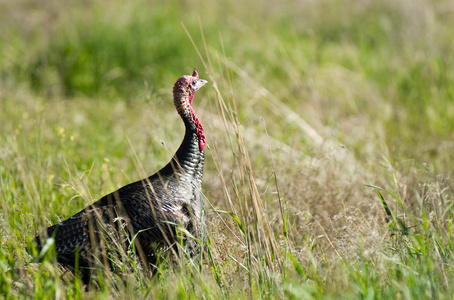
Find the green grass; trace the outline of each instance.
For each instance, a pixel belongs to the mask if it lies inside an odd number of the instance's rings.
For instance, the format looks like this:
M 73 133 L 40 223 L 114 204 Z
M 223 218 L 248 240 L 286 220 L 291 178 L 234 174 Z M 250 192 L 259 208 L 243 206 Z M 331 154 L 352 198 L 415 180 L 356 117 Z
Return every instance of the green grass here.
M 145 1 L 95 1 L 60 3 L 10 0 L 0 3 L 0 293 L 4 298 L 129 298 L 259 298 L 446 299 L 453 295 L 453 189 L 454 71 L 453 12 L 442 2 L 414 1 L 285 1 L 281 3 L 269 1 L 214 3 L 201 1 L 152 3 Z M 184 257 L 177 264 L 161 263 L 158 276 L 151 278 L 135 264 L 135 257 L 118 266 L 119 274 L 100 273 L 99 288 L 85 292 L 77 279 L 62 281 L 54 267 L 52 249 L 42 265 L 27 270 L 34 289 L 10 281 L 7 271 L 32 261 L 25 248 L 43 228 L 69 217 L 108 192 L 160 170 L 180 144 L 184 129 L 172 105 L 171 94 L 173 84 L 180 75 L 191 73 L 194 67 L 210 84 L 199 91 L 193 105 L 204 125 L 208 143 L 203 187 L 208 213 L 209 238 L 201 265 L 193 264 Z

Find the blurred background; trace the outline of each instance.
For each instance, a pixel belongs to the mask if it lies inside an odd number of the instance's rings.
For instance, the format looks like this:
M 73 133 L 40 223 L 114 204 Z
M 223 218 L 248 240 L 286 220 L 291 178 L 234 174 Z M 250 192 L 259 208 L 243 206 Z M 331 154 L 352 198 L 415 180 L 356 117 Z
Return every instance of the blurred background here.
M 291 250 L 296 274 L 292 280 L 303 286 L 311 280 L 326 293 L 338 296 L 339 288 L 355 297 L 358 290 L 338 267 L 326 267 L 325 262 L 339 263 L 344 260 L 376 268 L 356 271 L 371 274 L 370 285 L 382 290 L 394 286 L 384 279 L 389 262 L 382 255 L 393 257 L 400 248 L 389 234 L 389 215 L 370 183 L 394 194 L 385 198 L 395 217 L 422 234 L 435 252 L 451 251 L 454 137 L 454 1 L 401 0 L 201 1 L 110 1 L 102 0 L 64 1 L 0 0 L 0 164 L 2 180 L 1 259 L 5 266 L 29 260 L 20 249 L 43 227 L 70 216 L 101 196 L 145 175 L 153 173 L 168 161 L 183 137 L 183 126 L 174 110 L 171 96 L 173 84 L 178 77 L 196 70 L 211 83 L 197 93 L 193 106 L 205 127 L 208 145 L 203 189 L 207 199 L 215 265 L 225 266 L 216 281 L 242 295 L 243 287 L 233 279 L 224 279 L 229 274 L 240 274 L 238 282 L 247 281 L 249 272 L 241 273 L 248 249 L 232 237 L 232 230 L 241 235 L 237 220 L 226 215 L 222 221 L 217 210 L 232 212 L 241 220 L 249 220 L 248 204 L 251 198 L 248 162 L 253 170 L 254 181 L 276 244 Z M 415 271 L 430 278 L 444 278 L 445 284 L 432 289 L 449 293 L 452 289 L 452 278 L 447 280 L 441 262 L 439 267 Z M 307 295 L 291 289 L 280 272 L 276 295 Z M 300 274 L 297 265 L 306 270 L 312 266 L 312 276 Z M 408 248 L 397 256 L 405 262 Z M 396 283 L 409 280 L 396 275 Z M 320 291 L 310 284 L 309 291 Z M 438 243 L 428 237 L 437 235 Z
M 266 88 L 325 136 L 342 131 L 341 142 L 347 142 L 352 134 L 378 135 L 394 153 L 398 144 L 399 152 L 408 155 L 436 155 L 440 149 L 448 147 L 453 127 L 452 88 L 453 71 L 450 67 L 452 56 L 452 3 L 447 1 L 286 1 L 279 3 L 264 1 L 217 3 L 213 1 L 166 1 L 159 3 L 148 1 L 131 1 L 127 4 L 117 1 L 6 1 L 1 3 L 1 81 L 2 93 L 20 88 L 47 99 L 58 97 L 68 99 L 91 97 L 104 100 L 130 102 L 150 95 L 168 93 L 170 84 L 182 73 L 198 68 L 203 73 L 201 61 L 184 28 L 186 29 L 205 58 L 222 56 Z M 240 104 L 248 102 L 248 98 L 255 97 L 257 106 L 261 106 L 260 91 L 250 85 Z M 366 121 L 361 132 L 350 131 L 351 127 Z

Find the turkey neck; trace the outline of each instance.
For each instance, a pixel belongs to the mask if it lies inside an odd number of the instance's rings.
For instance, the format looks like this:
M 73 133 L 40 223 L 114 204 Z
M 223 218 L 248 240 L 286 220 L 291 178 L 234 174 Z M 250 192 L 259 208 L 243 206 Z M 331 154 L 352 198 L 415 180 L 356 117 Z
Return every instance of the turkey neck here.
M 160 171 L 161 175 L 172 173 L 178 173 L 185 177 L 195 181 L 199 188 L 201 187 L 203 173 L 204 159 L 204 151 L 201 146 L 200 139 L 205 139 L 203 132 L 203 128 L 190 103 L 192 99 L 185 87 L 174 87 L 174 104 L 177 111 L 183 120 L 185 127 L 185 134 L 182 143 L 169 164 Z
M 184 175 L 188 175 L 195 180 L 200 187 L 202 181 L 204 161 L 204 150 L 200 151 L 199 146 L 199 139 L 198 135 L 193 131 L 191 124 L 184 119 L 185 127 L 185 135 L 183 140 L 181 144 L 174 157 L 174 158 L 178 163 L 182 170 Z

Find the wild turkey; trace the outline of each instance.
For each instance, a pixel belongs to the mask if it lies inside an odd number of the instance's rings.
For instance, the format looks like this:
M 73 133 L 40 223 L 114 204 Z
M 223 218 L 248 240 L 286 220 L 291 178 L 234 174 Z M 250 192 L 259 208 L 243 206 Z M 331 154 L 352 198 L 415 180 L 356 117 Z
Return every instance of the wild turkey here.
M 206 219 L 201 189 L 204 161 L 204 149 L 206 142 L 202 125 L 192 107 L 193 98 L 196 91 L 208 82 L 199 78 L 198 73 L 194 70 L 193 74 L 180 77 L 176 82 L 173 89 L 174 104 L 185 125 L 185 136 L 177 152 L 168 164 L 154 175 L 127 185 L 114 192 L 107 195 L 68 219 L 46 229 L 43 235 L 34 238 L 39 252 L 42 248 L 46 237 L 53 237 L 55 242 L 58 262 L 65 268 L 75 269 L 76 265 L 76 256 L 78 256 L 78 265 L 84 281 L 89 280 L 91 268 L 100 263 L 110 265 L 109 259 L 115 256 L 115 249 L 125 245 L 135 237 L 134 244 L 136 251 L 145 263 L 154 263 L 157 248 L 172 249 L 178 239 L 177 234 L 179 226 L 191 234 L 187 236 L 188 251 L 193 257 L 199 253 L 199 243 L 193 239 L 204 239 Z

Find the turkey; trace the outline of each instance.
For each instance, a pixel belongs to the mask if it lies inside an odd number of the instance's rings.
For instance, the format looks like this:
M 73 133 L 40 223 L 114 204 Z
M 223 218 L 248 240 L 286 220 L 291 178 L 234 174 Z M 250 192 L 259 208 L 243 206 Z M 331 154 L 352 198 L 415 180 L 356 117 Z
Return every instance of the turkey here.
M 89 281 L 91 269 L 100 264 L 112 266 L 112 259 L 115 259 L 118 249 L 130 246 L 133 239 L 135 251 L 143 262 L 149 265 L 155 263 L 157 251 L 164 250 L 173 251 L 180 239 L 182 232 L 186 231 L 187 252 L 193 257 L 200 253 L 200 245 L 206 233 L 206 218 L 201 189 L 204 161 L 204 149 L 206 142 L 203 127 L 192 107 L 193 98 L 197 90 L 209 82 L 200 79 L 195 69 L 192 75 L 181 76 L 176 82 L 173 89 L 174 106 L 185 124 L 185 134 L 182 143 L 169 163 L 154 175 L 127 185 L 105 196 L 68 219 L 48 228 L 34 240 L 38 251 L 42 250 L 48 237 L 53 237 L 55 244 L 58 263 L 64 268 L 75 269 L 77 264 L 84 281 Z

